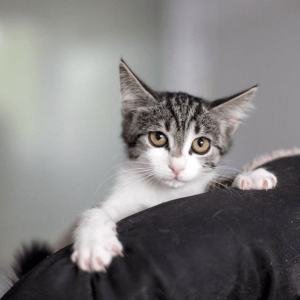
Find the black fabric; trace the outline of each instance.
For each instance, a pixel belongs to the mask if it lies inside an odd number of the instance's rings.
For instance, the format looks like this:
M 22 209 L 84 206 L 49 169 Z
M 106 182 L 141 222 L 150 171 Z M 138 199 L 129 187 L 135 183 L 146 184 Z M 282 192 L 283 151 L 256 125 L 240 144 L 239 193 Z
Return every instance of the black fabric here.
M 124 246 L 124 258 L 117 257 L 105 273 L 88 274 L 81 271 L 70 261 L 71 245 L 52 255 L 24 276 L 8 291 L 2 300 L 33 299 L 54 300 L 101 299 L 170 299 L 174 300 L 193 299 L 215 300 L 222 299 L 300 299 L 300 156 L 276 160 L 266 166 L 278 175 L 278 186 L 272 191 L 257 191 L 223 190 L 171 201 L 129 217 L 119 222 L 118 226 L 119 236 Z

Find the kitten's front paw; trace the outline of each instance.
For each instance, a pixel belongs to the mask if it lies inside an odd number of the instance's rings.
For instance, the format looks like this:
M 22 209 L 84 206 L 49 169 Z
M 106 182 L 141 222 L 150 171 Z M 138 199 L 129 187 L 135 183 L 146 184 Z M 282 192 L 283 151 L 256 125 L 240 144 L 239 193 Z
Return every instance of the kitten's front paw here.
M 87 226 L 79 226 L 75 232 L 75 239 L 73 247 L 73 252 L 71 256 L 71 260 L 78 265 L 81 270 L 88 272 L 105 272 L 107 267 L 111 262 L 114 257 L 119 255 L 122 256 L 122 246 L 120 242 L 117 237 L 116 227 L 115 223 L 111 221 L 98 228 L 94 228 Z
M 267 190 L 275 187 L 277 183 L 277 179 L 275 175 L 263 168 L 260 168 L 253 171 L 248 172 L 239 174 L 235 179 L 232 185 L 234 187 L 244 190 L 252 190 L 250 189 L 259 190 Z

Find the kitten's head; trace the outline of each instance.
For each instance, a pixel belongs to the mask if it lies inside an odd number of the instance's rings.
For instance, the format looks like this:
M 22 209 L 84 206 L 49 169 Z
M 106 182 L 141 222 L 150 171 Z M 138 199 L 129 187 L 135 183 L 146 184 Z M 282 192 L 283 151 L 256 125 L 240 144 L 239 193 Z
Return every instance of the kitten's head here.
M 232 137 L 241 119 L 245 116 L 247 111 L 251 106 L 251 100 L 257 90 L 256 86 L 236 95 L 211 102 L 190 95 L 185 93 L 155 92 L 143 83 L 130 69 L 122 59 L 120 65 L 120 75 L 122 99 L 123 130 L 121 135 L 126 145 L 128 158 L 141 162 L 141 167 L 148 169 L 152 177 L 161 183 L 170 187 L 179 187 L 192 180 L 203 176 L 214 168 L 220 159 L 229 149 Z

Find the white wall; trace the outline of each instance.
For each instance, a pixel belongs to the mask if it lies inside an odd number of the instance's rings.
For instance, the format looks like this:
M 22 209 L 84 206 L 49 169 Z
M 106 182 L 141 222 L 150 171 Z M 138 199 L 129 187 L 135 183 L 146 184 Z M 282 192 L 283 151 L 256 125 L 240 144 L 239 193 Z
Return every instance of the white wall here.
M 276 149 L 300 146 L 299 119 L 300 104 L 299 97 L 300 59 L 300 2 L 296 0 L 268 0 L 264 1 L 254 0 L 199 1 L 191 0 L 181 1 L 166 1 L 162 11 L 163 21 L 162 33 L 164 65 L 163 74 L 163 81 L 166 88 L 179 89 L 212 99 L 230 95 L 259 83 L 259 92 L 255 101 L 256 109 L 246 121 L 241 126 L 235 135 L 234 146 L 229 154 L 224 158 L 223 165 L 235 166 L 239 168 L 257 155 Z
M 123 146 L 120 139 L 120 99 L 118 69 L 119 58 L 123 57 L 130 65 L 145 77 L 150 84 L 157 85 L 160 72 L 158 60 L 158 1 L 130 1 L 28 0 L 22 1 L 8 0 L 0 2 L 0 189 L 0 267 L 5 268 L 12 257 L 12 252 L 20 247 L 20 242 L 38 238 L 53 241 L 67 228 L 76 216 L 106 194 L 113 177 L 106 182 L 97 190 L 100 184 L 115 171 L 110 169 L 122 161 Z

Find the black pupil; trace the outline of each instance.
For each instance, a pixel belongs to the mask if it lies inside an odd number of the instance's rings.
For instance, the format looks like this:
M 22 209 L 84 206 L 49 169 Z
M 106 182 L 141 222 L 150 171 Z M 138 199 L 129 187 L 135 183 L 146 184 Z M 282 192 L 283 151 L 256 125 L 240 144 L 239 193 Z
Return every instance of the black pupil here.
M 156 132 L 155 135 L 156 140 L 158 141 L 162 139 L 163 138 L 163 134 L 160 132 Z
M 204 140 L 201 138 L 199 138 L 198 141 L 198 145 L 199 147 L 203 147 L 204 143 Z

